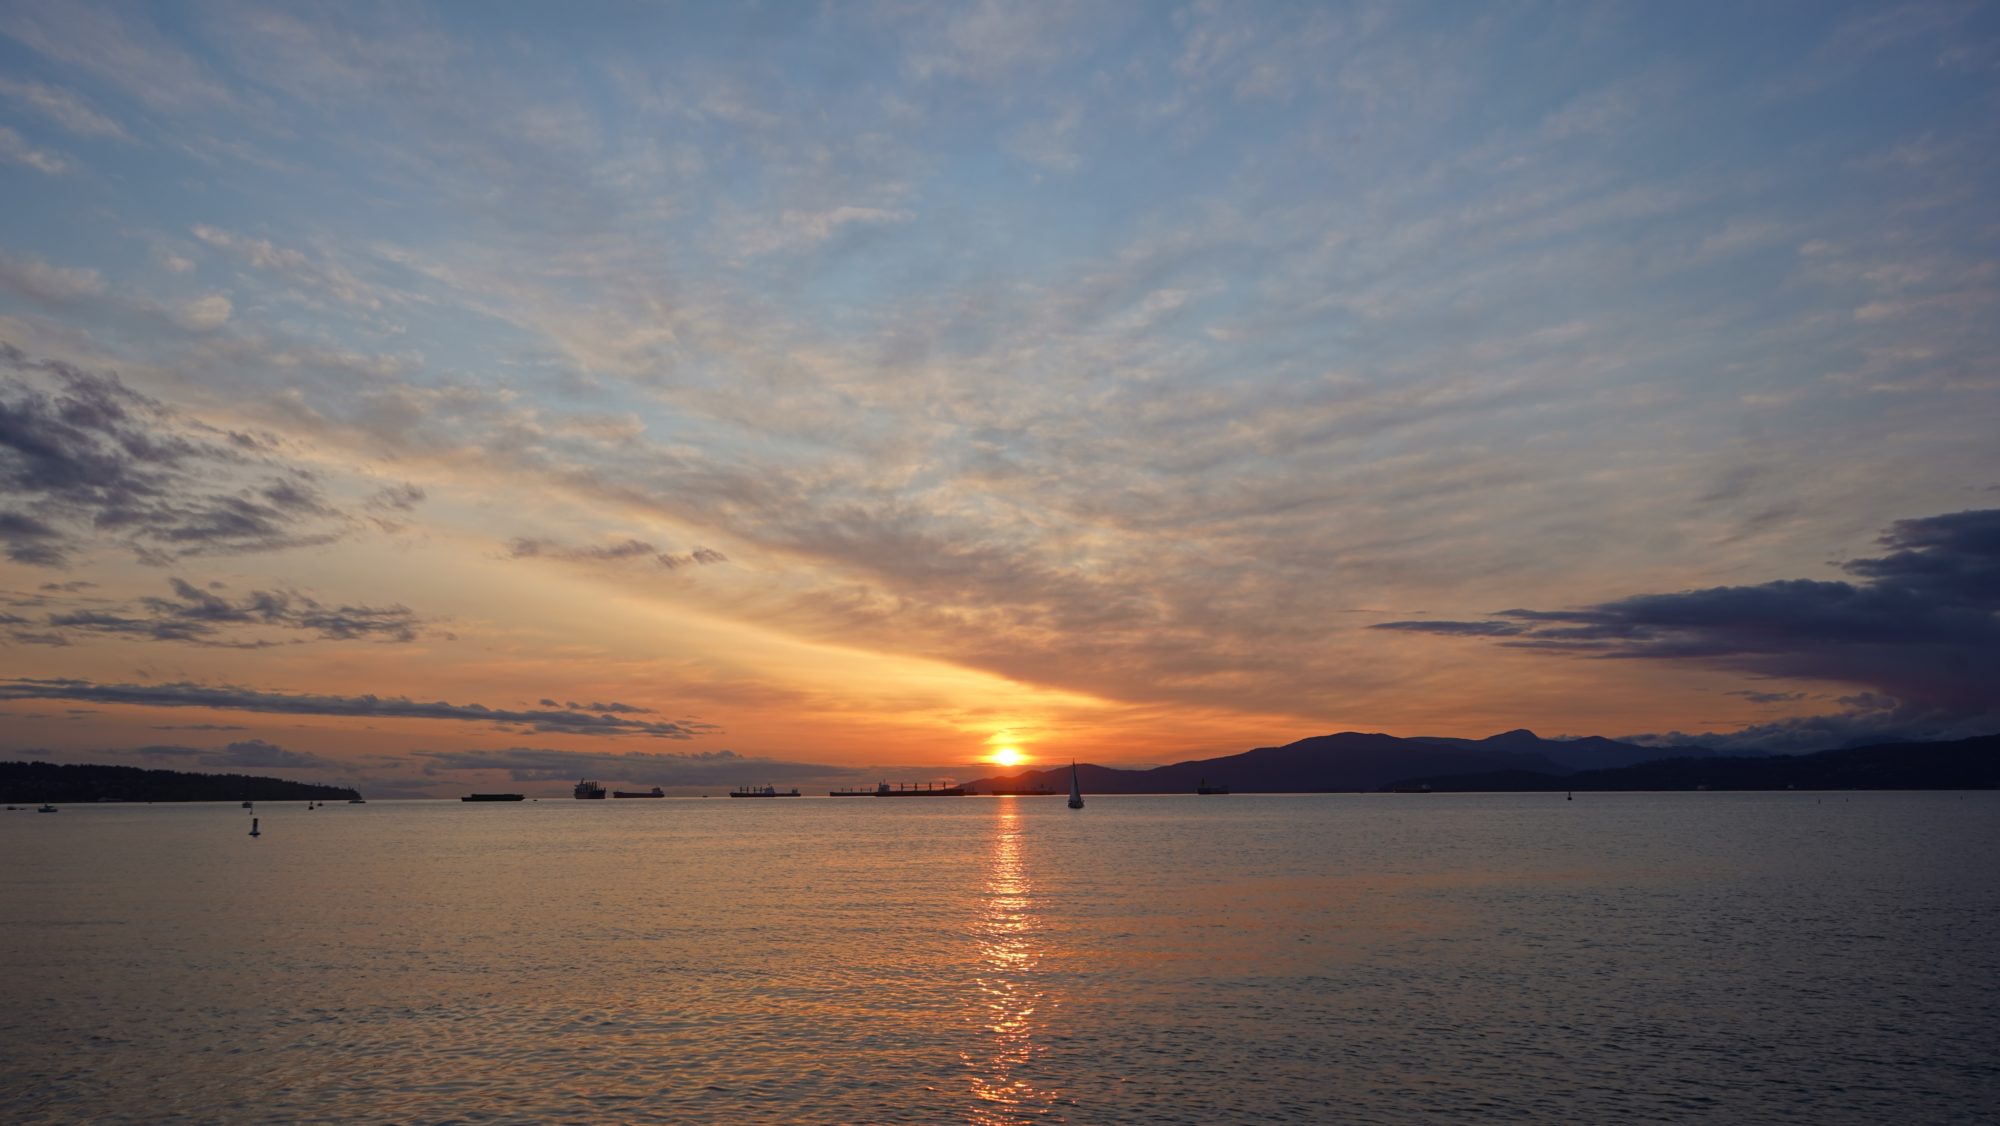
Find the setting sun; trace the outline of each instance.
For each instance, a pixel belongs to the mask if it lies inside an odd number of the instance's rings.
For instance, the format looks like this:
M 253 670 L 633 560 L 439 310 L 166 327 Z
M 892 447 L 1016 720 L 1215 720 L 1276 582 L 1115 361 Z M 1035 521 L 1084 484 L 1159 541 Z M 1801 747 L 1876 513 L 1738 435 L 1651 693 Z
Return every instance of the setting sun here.
M 989 757 L 989 761 L 994 764 L 1005 767 L 1019 766 L 1026 758 L 1019 749 L 1010 746 L 996 749 Z

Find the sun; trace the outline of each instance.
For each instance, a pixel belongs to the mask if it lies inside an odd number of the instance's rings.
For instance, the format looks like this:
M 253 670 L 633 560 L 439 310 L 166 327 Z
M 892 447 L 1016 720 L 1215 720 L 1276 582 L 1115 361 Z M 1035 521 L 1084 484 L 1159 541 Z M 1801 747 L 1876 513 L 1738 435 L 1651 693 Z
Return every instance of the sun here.
M 989 757 L 989 761 L 996 765 L 1004 767 L 1012 767 L 1021 764 L 1026 758 L 1019 749 L 1009 746 L 1005 746 L 996 749 Z

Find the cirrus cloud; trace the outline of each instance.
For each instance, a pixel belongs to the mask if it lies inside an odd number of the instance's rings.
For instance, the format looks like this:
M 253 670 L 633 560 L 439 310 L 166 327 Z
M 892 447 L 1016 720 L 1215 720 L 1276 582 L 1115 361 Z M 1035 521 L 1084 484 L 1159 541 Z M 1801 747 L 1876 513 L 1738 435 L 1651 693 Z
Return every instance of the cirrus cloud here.
M 482 723 L 504 730 L 581 735 L 629 735 L 686 740 L 720 729 L 702 722 L 637 719 L 629 713 L 653 714 L 651 709 L 626 708 L 597 714 L 569 709 L 498 709 L 479 704 L 455 704 L 398 697 L 285 694 L 231 686 L 210 686 L 184 682 L 151 685 L 103 684 L 79 679 L 14 678 L 0 681 L 0 700 L 49 699 L 144 707 L 190 707 L 271 714 L 392 719 L 432 719 Z

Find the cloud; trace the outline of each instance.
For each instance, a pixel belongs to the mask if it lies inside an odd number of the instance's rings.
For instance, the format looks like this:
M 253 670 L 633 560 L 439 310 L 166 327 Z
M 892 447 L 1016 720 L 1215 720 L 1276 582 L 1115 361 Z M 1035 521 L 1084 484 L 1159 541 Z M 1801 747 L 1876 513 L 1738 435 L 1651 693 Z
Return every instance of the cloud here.
M 1457 27 L 1392 9 L 890 4 L 866 18 L 758 26 L 831 60 L 889 59 L 864 82 L 821 84 L 695 34 L 609 63 L 604 90 L 578 91 L 565 53 L 515 52 L 505 20 L 404 30 L 405 16 L 340 8 L 166 21 L 29 4 L 0 17 L 69 64 L 147 79 L 146 105 L 92 82 L 100 107 L 148 114 L 147 144 L 116 154 L 142 172 L 65 201 L 71 181 L 14 170 L 54 207 L 102 209 L 214 272 L 249 274 L 228 328 L 191 341 L 154 316 L 150 344 L 94 301 L 52 315 L 94 349 L 122 349 L 197 395 L 320 437 L 315 464 L 398 464 L 455 492 L 420 518 L 458 523 L 424 550 L 531 535 L 545 559 L 635 570 L 709 561 L 691 545 L 714 541 L 759 567 L 701 605 L 718 616 L 1099 695 L 1321 713 L 1333 684 L 1356 713 L 1396 701 L 1351 690 L 1379 669 L 1329 608 L 1364 602 L 1440 607 L 1438 592 L 1513 572 L 1583 588 L 1641 556 L 1671 575 L 1706 528 L 1661 544 L 1690 477 L 1742 423 L 1779 471 L 1712 502 L 1801 514 L 1743 549 L 1794 554 L 1832 510 L 1899 513 L 1979 459 L 1986 400 L 1925 396 L 1870 412 L 1824 377 L 1862 356 L 1923 353 L 1918 370 L 1990 375 L 1992 319 L 1970 316 L 1957 344 L 1907 319 L 1834 323 L 1824 315 L 1928 292 L 1847 293 L 1774 250 L 1690 274 L 1685 265 L 1762 230 L 1840 240 L 1858 278 L 1894 257 L 1966 289 L 1991 288 L 1990 261 L 1963 233 L 1989 221 L 1990 147 L 1968 144 L 1957 173 L 1849 167 L 1852 150 L 1898 133 L 1964 144 L 1986 134 L 1915 112 L 1766 114 L 1743 96 L 1767 68 L 1703 59 L 1704 98 L 1646 98 L 1600 82 L 1680 51 L 1618 15 L 1576 22 L 1524 12 Z M 206 129 L 270 144 L 311 170 L 279 179 L 187 161 Z M 106 533 L 22 502 L 9 545 L 42 564 Z M 615 537 L 485 521 L 548 489 Z M 271 206 L 244 221 L 214 192 L 147 193 L 146 183 L 188 181 L 260 191 Z M 382 336 L 366 293 L 407 319 L 407 363 L 369 366 Z M 310 181 L 371 205 L 299 212 L 280 185 Z M 1755 154 L 1709 149 L 1723 121 L 1789 138 Z M 284 347 L 250 338 L 290 287 L 330 298 L 284 312 Z M 281 104 L 282 134 L 208 109 L 269 98 Z M 745 214 L 776 241 L 807 252 L 741 260 Z M 1075 170 L 1051 191 L 999 154 L 1010 150 Z M 1425 628 L 1505 641 L 1535 623 L 1498 619 Z M 1972 189 L 1965 205 L 1927 202 L 1932 177 Z M 133 262 L 83 256 L 123 293 Z M 1810 46 L 1812 18 L 1797 13 L 1774 43 Z M 200 59 L 242 94 L 202 97 Z M 1740 418 L 1751 394 L 1794 404 Z M 1582 595 L 1515 593 L 1535 607 Z
M 134 748 L 131 753 L 145 758 L 194 759 L 205 753 L 199 748 L 177 745 L 147 745 Z
M 52 5 L 27 5 L 0 10 L 0 31 L 47 58 L 76 67 L 162 110 L 184 110 L 197 106 L 234 105 L 236 100 L 207 72 L 206 68 L 136 9 L 127 20 L 115 10 L 82 3 Z
M 80 96 L 70 91 L 38 82 L 0 79 L 0 94 L 33 107 L 72 133 L 81 135 L 127 140 L 132 139 L 117 122 L 97 112 Z
M 305 288 L 328 294 L 346 304 L 368 310 L 381 310 L 383 303 L 375 288 L 338 263 L 324 256 L 315 257 L 293 248 L 280 246 L 268 240 L 205 225 L 195 225 L 191 234 L 209 246 L 235 254 L 256 269 L 277 275 Z
M 382 487 L 364 503 L 372 509 L 410 512 L 426 499 L 426 491 L 420 486 L 408 482 Z
M 16 562 L 38 566 L 59 566 L 65 561 L 65 536 L 59 530 L 45 522 L 23 513 L 0 511 L 0 542 L 6 542 L 8 557 Z
M 122 749 L 107 748 L 89 753 L 94 761 L 137 759 L 178 769 L 198 766 L 229 771 L 278 768 L 352 771 L 351 765 L 307 752 L 294 751 L 253 736 L 216 749 L 172 744 L 154 744 Z M 211 725 L 195 725 L 189 730 L 241 730 Z
M 273 630 L 307 634 L 321 640 L 373 640 L 408 643 L 429 623 L 404 606 L 327 605 L 296 591 L 254 591 L 238 601 L 217 593 L 218 583 L 205 590 L 177 577 L 170 580 L 174 598 L 146 597 L 131 605 L 107 605 L 100 599 L 88 608 L 48 613 L 40 624 L 52 633 L 32 633 L 25 621 L 10 625 L 9 633 L 18 641 L 41 644 L 69 644 L 75 634 L 112 636 L 225 648 L 265 648 L 279 643 L 244 631 Z
M 583 547 L 567 546 L 550 539 L 519 537 L 507 544 L 509 558 L 546 558 L 586 562 L 616 561 L 648 557 L 662 567 L 670 570 L 689 565 L 709 565 L 726 562 L 727 558 L 722 552 L 699 546 L 683 556 L 661 551 L 649 542 L 632 538 L 612 544 Z
M 1077 134 L 1082 115 L 1080 107 L 1072 105 L 1065 108 L 1051 120 L 1030 122 L 1019 127 L 1002 140 L 1002 150 L 1024 161 L 1058 172 L 1074 172 L 1083 161 L 1077 150 Z
M 1805 699 L 1807 694 L 1800 692 L 1769 692 L 1749 690 L 1737 690 L 1725 694 L 1741 697 L 1753 703 L 1765 704 L 1791 702 Z
M 19 374 L 0 377 L 0 535 L 14 561 L 42 566 L 62 566 L 72 554 L 106 538 L 126 545 L 140 561 L 160 566 L 186 556 L 261 552 L 330 542 L 339 536 L 342 515 L 323 499 L 310 473 L 278 461 L 259 437 L 209 428 L 127 388 L 115 375 L 100 375 L 61 361 L 35 361 L 13 345 L 0 340 L 0 368 Z
M 948 78 L 988 83 L 1003 82 L 1024 72 L 1045 71 L 1060 60 L 1081 53 L 1090 37 L 1077 32 L 1084 6 L 1035 0 L 978 0 L 974 3 L 936 8 L 884 8 L 883 16 L 891 15 L 906 42 L 903 66 L 918 79 Z
M 1877 541 L 1888 554 L 1849 561 L 1841 569 L 1860 581 L 1792 580 L 1634 596 L 1572 610 L 1506 610 L 1483 622 L 1396 621 L 1371 628 L 1493 638 L 1508 647 L 1610 659 L 1683 661 L 1769 678 L 1813 680 L 1855 685 L 1868 691 L 1845 699 L 1849 710 L 1836 715 L 1787 720 L 1738 733 L 1734 743 L 1776 746 L 1811 738 L 1937 737 L 1985 732 L 2000 726 L 2000 593 L 2000 508 L 1898 520 Z M 1744 693 L 1760 703 L 1797 697 L 1778 693 Z
M 777 223 L 753 230 L 744 237 L 742 244 L 745 253 L 755 255 L 786 249 L 813 246 L 833 238 L 849 227 L 885 226 L 906 223 L 915 218 L 914 213 L 904 210 L 844 205 L 816 211 L 789 209 L 782 212 Z
M 310 753 L 290 750 L 258 738 L 231 743 L 221 750 L 201 753 L 197 760 L 202 765 L 227 769 L 252 768 L 293 768 L 334 769 L 343 768 L 344 764 Z
M 1398 630 L 1460 636 L 1483 637 L 1515 636 L 1527 632 L 1528 627 L 1512 622 L 1487 621 L 1411 620 L 1380 623 L 1370 628 L 1389 630 Z
M 0 159 L 29 167 L 48 175 L 60 175 L 75 169 L 74 159 L 60 153 L 34 147 L 11 128 L 0 126 Z
M 572 711 L 585 711 L 597 713 L 650 714 L 650 709 L 614 702 L 601 702 L 579 703 L 575 701 L 559 702 L 550 698 L 543 698 L 538 702 L 542 707 L 566 709 Z
M 54 303 L 68 302 L 96 296 L 104 291 L 105 285 L 95 269 L 58 267 L 32 256 L 20 258 L 0 254 L 0 289 L 37 300 Z
M 633 735 L 672 739 L 689 739 L 719 730 L 711 724 L 688 721 L 641 720 L 630 717 L 631 711 L 654 715 L 649 709 L 596 713 L 562 709 L 495 709 L 480 705 L 414 701 L 406 697 L 291 695 L 230 686 L 213 687 L 185 682 L 152 685 L 102 684 L 76 679 L 0 678 L 0 699 L 54 699 L 148 707 L 194 707 L 273 714 L 392 719 L 436 719 L 490 724 L 498 729 L 579 735 Z
M 174 313 L 175 318 L 182 326 L 194 331 L 211 331 L 228 322 L 234 307 L 228 297 L 217 292 L 185 302 Z

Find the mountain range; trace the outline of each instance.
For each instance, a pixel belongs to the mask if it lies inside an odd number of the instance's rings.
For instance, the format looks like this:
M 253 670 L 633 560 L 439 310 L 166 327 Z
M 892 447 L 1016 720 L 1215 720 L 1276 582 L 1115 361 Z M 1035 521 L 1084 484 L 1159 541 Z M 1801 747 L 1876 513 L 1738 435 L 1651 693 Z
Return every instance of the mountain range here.
M 1221 757 L 1134 771 L 1079 763 L 1076 768 L 1083 791 L 1101 794 L 1192 793 L 1203 784 L 1236 792 L 1295 793 L 1426 787 L 1443 791 L 1729 789 L 1869 789 L 1992 788 L 2000 784 L 2000 735 L 1941 743 L 1895 743 L 1786 756 L 1726 756 L 1708 748 L 1684 746 L 1651 747 L 1599 737 L 1551 740 L 1517 729 L 1480 740 L 1343 732 Z M 1068 766 L 976 780 L 967 786 L 983 792 L 1002 789 L 1067 791 Z

